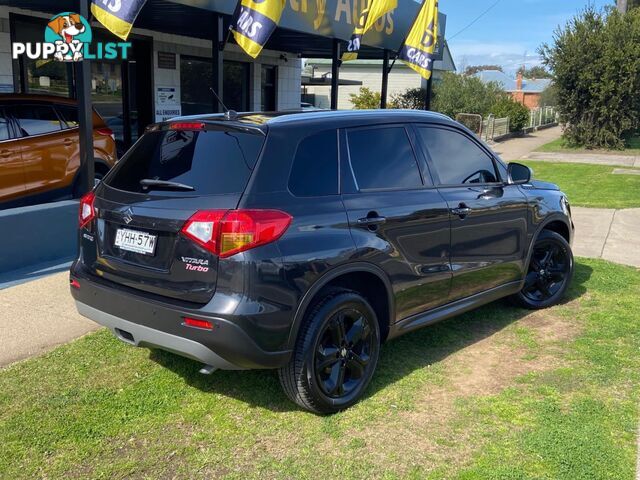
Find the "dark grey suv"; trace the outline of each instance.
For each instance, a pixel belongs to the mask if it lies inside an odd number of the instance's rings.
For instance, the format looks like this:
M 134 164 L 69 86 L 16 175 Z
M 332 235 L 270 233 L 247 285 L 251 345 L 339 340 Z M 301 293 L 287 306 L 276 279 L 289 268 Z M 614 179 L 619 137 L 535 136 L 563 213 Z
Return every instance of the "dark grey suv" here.
M 277 368 L 285 393 L 303 408 L 328 414 L 350 406 L 361 397 L 375 370 L 382 342 L 506 296 L 529 308 L 544 308 L 560 301 L 574 271 L 570 244 L 574 232 L 568 200 L 555 185 L 532 180 L 528 167 L 504 163 L 462 126 L 440 114 L 412 111 L 354 111 L 185 117 L 151 127 L 95 190 L 82 199 L 80 209 L 80 252 L 71 269 L 71 290 L 80 313 L 109 328 L 120 339 L 133 345 L 165 349 L 204 363 L 203 370 Z

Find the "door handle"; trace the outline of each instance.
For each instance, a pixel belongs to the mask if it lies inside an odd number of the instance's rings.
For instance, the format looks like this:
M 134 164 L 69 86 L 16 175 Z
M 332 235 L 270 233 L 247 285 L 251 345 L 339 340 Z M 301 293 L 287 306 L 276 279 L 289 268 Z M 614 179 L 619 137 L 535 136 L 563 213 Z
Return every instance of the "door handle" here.
M 73 140 L 68 138 L 66 138 L 63 141 L 63 143 L 65 146 L 69 146 L 73 144 Z
M 386 223 L 386 219 L 385 217 L 375 216 L 368 217 L 370 216 L 362 218 L 361 218 L 357 221 L 359 225 L 369 226 L 373 226 L 380 225 Z
M 12 152 L 9 150 L 4 150 L 0 151 L 0 157 L 5 158 L 6 158 L 10 157 Z
M 459 206 L 459 207 L 451 209 L 451 213 L 460 217 L 460 218 L 464 218 L 469 215 L 472 211 L 472 209 L 467 206 L 463 203 L 462 202 Z

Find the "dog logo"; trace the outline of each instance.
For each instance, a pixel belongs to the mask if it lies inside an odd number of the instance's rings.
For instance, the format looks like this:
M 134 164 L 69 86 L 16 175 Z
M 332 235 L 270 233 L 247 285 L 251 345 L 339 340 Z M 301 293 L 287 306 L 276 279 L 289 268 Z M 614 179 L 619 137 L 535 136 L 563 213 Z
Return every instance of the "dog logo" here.
M 81 61 L 83 58 L 84 44 L 90 44 L 92 40 L 92 33 L 90 25 L 85 18 L 76 13 L 69 12 L 65 12 L 52 17 L 48 23 L 45 32 L 45 42 L 55 44 L 55 50 L 54 58 L 58 61 L 71 62 Z

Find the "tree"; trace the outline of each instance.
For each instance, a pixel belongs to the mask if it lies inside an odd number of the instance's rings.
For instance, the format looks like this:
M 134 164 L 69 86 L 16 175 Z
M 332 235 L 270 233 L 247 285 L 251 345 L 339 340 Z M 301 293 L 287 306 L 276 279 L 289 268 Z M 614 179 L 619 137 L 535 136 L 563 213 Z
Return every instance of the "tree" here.
M 636 7 L 640 5 L 640 0 L 617 0 L 617 7 L 619 12 L 621 13 L 625 13 L 631 8 L 632 8 Z
M 464 75 L 469 76 L 474 75 L 481 71 L 498 71 L 502 72 L 503 70 L 500 65 L 474 65 L 472 66 L 468 66 L 464 71 Z
M 557 102 L 560 112 L 560 120 L 565 126 L 564 136 L 569 145 L 591 148 L 623 148 L 627 138 L 637 131 L 640 125 L 640 70 L 640 9 L 632 9 L 622 16 L 616 9 L 596 10 L 593 6 L 587 8 L 555 32 L 552 45 L 544 44 L 539 51 L 546 66 L 553 71 L 557 94 Z
M 518 69 L 517 73 L 522 73 L 524 78 L 533 79 L 539 79 L 552 78 L 552 74 L 548 70 L 541 66 L 534 66 L 528 69 L 523 66 Z
M 353 109 L 376 109 L 380 108 L 381 102 L 381 92 L 374 92 L 370 89 L 366 87 L 361 87 L 358 94 L 350 94 L 350 100 L 353 105 Z
M 541 107 L 552 106 L 554 107 L 558 105 L 558 97 L 556 85 L 552 83 L 547 87 L 543 90 L 540 96 L 539 105 Z

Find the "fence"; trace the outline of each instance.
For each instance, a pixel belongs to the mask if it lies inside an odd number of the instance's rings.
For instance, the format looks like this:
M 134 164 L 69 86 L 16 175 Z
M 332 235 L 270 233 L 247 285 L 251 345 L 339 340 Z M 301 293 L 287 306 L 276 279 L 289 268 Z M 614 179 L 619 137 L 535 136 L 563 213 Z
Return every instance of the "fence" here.
M 485 120 L 480 114 L 472 114 L 463 113 L 456 115 L 456 121 L 463 124 L 479 137 L 481 140 L 488 141 L 493 141 L 494 139 L 509 133 L 510 121 L 508 117 L 502 118 L 495 118 L 492 114 Z
M 557 122 L 557 110 L 553 107 L 537 107 L 539 108 L 532 109 L 530 113 L 530 118 L 529 127 L 531 128 L 538 127 L 551 124 Z

